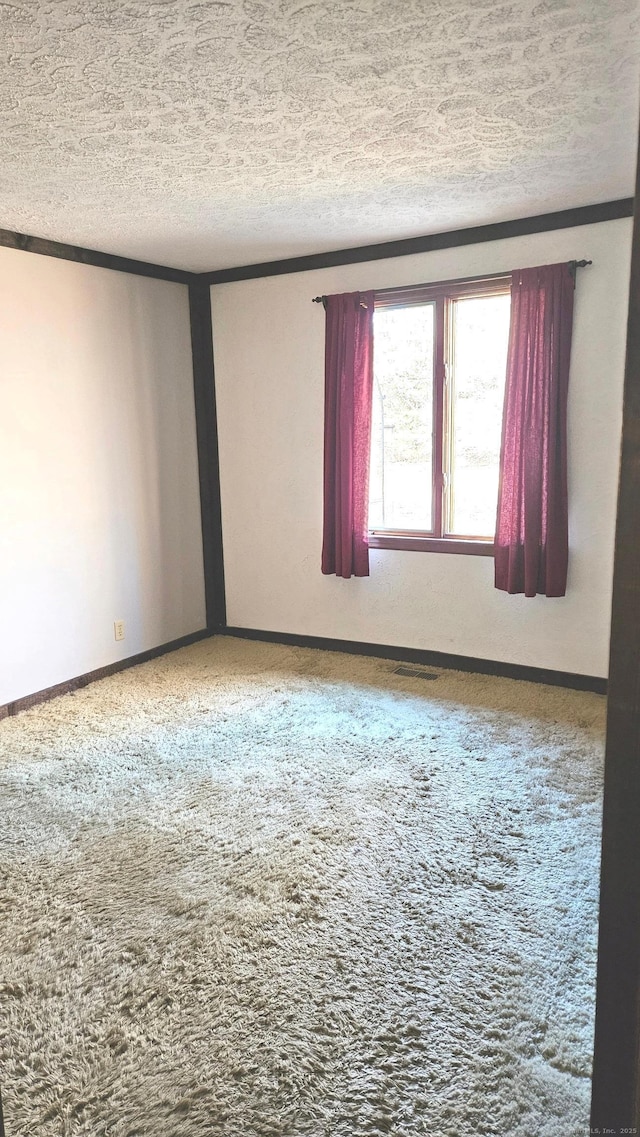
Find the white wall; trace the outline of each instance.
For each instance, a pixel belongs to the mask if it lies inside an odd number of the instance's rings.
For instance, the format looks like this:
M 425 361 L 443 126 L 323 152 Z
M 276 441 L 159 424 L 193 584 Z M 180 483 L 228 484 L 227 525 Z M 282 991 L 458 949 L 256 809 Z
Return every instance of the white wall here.
M 230 625 L 414 647 L 601 676 L 607 673 L 613 550 L 632 222 L 622 220 L 382 261 L 214 286 L 212 298 L 228 621 Z M 593 266 L 578 273 L 569 402 L 570 564 L 567 596 L 560 599 L 512 597 L 492 588 L 492 559 L 461 555 L 372 550 L 370 578 L 346 580 L 321 576 L 324 310 L 310 301 L 317 294 L 436 281 L 584 257 L 593 258 Z
M 2 248 L 0 259 L 0 704 L 36 691 L 203 628 L 205 621 L 201 534 L 187 287 Z M 126 620 L 126 640 L 114 641 L 113 621 Z

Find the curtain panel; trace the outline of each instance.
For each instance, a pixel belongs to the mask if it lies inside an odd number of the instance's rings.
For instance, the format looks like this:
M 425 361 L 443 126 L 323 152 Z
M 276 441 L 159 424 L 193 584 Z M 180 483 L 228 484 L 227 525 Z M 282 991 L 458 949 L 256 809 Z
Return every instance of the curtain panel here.
M 567 401 L 573 313 L 574 279 L 567 262 L 516 271 L 512 277 L 512 300 L 500 467 L 500 476 L 495 543 L 495 587 L 512 594 L 562 596 L 566 593 L 568 553 L 567 444 Z
M 322 572 L 343 577 L 369 576 L 368 527 L 368 506 L 373 366 L 373 327 L 374 293 L 370 291 L 330 296 L 326 298 L 324 464 L 324 521 L 323 525 Z

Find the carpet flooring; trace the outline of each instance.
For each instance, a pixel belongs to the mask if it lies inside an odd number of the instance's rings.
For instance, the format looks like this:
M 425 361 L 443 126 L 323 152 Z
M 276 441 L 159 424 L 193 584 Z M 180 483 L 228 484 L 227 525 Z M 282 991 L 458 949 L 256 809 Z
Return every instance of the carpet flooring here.
M 0 723 L 0 789 L 3 802 L 0 965 L 2 1074 L 7 1137 L 362 1137 L 371 1133 L 404 1137 L 582 1137 L 587 1130 L 593 1021 L 604 709 L 602 696 L 443 670 L 434 681 L 393 674 L 395 663 L 216 637 L 135 668 Z

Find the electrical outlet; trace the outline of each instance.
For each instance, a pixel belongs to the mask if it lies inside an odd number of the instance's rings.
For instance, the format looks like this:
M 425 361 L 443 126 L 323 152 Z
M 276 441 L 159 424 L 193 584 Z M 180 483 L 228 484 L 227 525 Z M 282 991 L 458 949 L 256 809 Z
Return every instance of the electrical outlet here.
M 116 620 L 114 623 L 114 632 L 115 640 L 120 641 L 125 639 L 125 620 Z

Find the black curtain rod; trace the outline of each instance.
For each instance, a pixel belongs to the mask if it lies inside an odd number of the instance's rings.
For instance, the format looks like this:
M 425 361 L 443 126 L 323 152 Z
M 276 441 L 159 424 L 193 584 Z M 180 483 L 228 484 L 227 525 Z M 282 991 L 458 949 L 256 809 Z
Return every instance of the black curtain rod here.
M 466 282 L 481 281 L 495 279 L 511 275 L 508 271 L 475 277 L 461 278 Z M 575 278 L 576 269 L 592 265 L 592 260 L 583 259 L 581 260 L 572 260 L 568 262 L 568 266 L 571 273 Z M 323 295 L 312 298 L 312 303 L 322 303 L 326 310 L 326 305 L 327 295 Z M 408 290 L 421 287 L 420 285 L 412 285 L 399 288 L 398 291 Z M 453 281 L 443 281 L 442 284 L 448 284 L 459 283 L 460 279 Z M 386 293 L 392 289 L 384 289 Z

